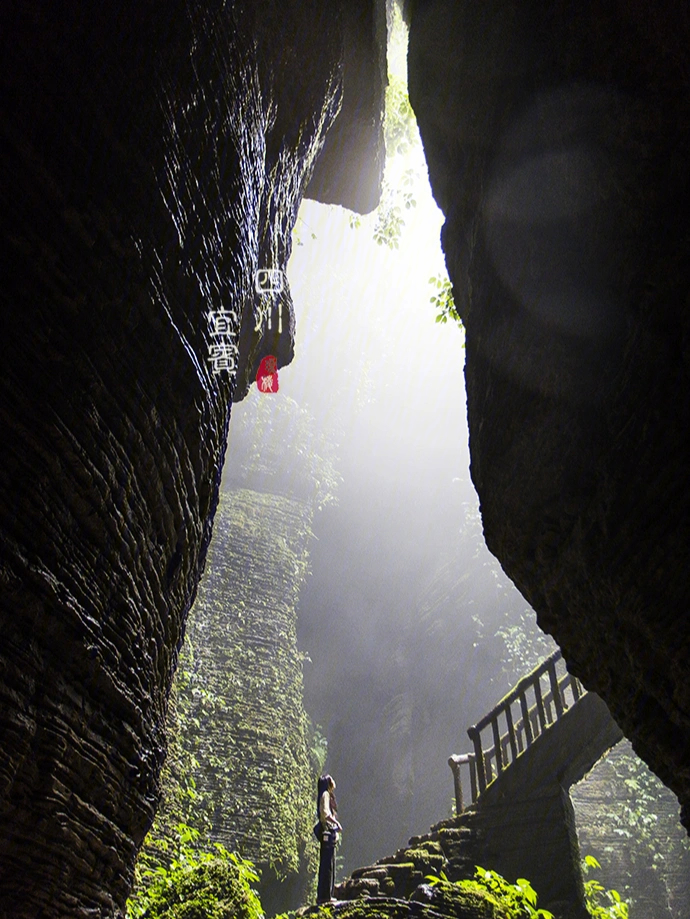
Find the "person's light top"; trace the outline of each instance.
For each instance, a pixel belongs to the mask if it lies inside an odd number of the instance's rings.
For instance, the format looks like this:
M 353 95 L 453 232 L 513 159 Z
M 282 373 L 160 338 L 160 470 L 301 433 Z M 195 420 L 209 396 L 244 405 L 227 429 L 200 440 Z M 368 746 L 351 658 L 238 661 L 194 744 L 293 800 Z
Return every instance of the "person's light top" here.
M 330 829 L 340 829 L 340 825 L 335 815 L 331 809 L 329 792 L 327 790 L 322 793 L 319 804 L 319 818 L 322 825 Z

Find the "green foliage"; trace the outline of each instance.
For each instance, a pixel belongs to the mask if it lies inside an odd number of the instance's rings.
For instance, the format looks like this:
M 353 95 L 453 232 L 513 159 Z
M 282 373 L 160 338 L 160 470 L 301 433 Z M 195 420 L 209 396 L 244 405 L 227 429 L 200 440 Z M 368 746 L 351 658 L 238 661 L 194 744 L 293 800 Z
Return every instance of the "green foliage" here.
M 476 866 L 474 879 L 450 882 L 442 871 L 439 876 L 430 875 L 425 878 L 432 886 L 443 885 L 469 893 L 478 893 L 489 896 L 497 905 L 503 907 L 512 919 L 553 919 L 553 915 L 548 911 L 537 907 L 537 894 L 527 879 L 519 879 L 512 885 L 496 872 Z
M 235 490 L 244 486 L 274 493 L 289 491 L 289 497 L 305 500 L 315 509 L 337 503 L 337 492 L 342 479 L 337 470 L 337 447 L 331 433 L 318 424 L 311 413 L 289 397 L 272 398 L 258 393 L 253 386 L 238 411 L 234 411 L 230 431 L 230 437 L 233 453 L 233 465 L 223 487 Z
M 171 856 L 181 845 L 179 826 L 186 826 L 184 846 L 199 851 L 209 837 L 253 860 L 262 870 L 262 889 L 298 874 L 309 885 L 315 874 L 316 847 L 311 845 L 315 752 L 323 756 L 324 741 L 318 729 L 311 727 L 303 706 L 303 655 L 296 647 L 296 604 L 307 569 L 307 553 L 313 510 L 309 504 L 283 496 L 242 490 L 220 497 L 206 569 L 188 624 L 169 712 L 170 751 L 162 777 L 164 799 L 142 853 L 139 872 L 168 868 Z
M 524 609 L 496 630 L 495 636 L 503 642 L 506 651 L 501 655 L 502 665 L 507 683 L 511 686 L 537 666 L 540 662 L 551 655 L 557 647 L 551 638 L 541 631 L 536 624 L 534 612 Z
M 391 249 L 399 248 L 399 243 L 405 222 L 402 215 L 403 210 L 410 210 L 416 206 L 412 188 L 415 177 L 414 169 L 408 169 L 403 175 L 400 187 L 393 187 L 388 181 L 384 182 L 381 202 L 376 213 L 377 217 L 374 229 L 374 240 L 380 245 L 385 245 Z
M 668 790 L 640 759 L 630 750 L 629 754 L 619 755 L 609 761 L 624 792 L 611 806 L 606 818 L 616 834 L 629 847 L 633 842 L 637 848 L 641 843 L 646 851 L 636 857 L 641 863 L 650 861 L 653 867 L 661 869 L 672 855 L 680 858 L 681 850 L 688 851 L 689 843 L 684 831 L 672 838 L 670 827 L 662 834 L 657 833 L 660 816 L 664 809 L 660 799 L 671 799 L 674 816 L 676 803 Z M 660 845 L 660 835 L 664 842 Z
M 399 205 L 395 204 L 392 195 L 387 202 L 383 200 L 377 212 L 377 221 L 374 230 L 374 239 L 378 245 L 385 245 L 391 249 L 399 249 L 399 242 L 404 224 Z
M 690 865 L 690 843 L 678 820 L 677 801 L 673 795 L 634 753 L 629 743 L 623 742 L 602 759 L 586 779 L 571 791 L 578 819 L 578 832 L 581 847 L 606 854 L 615 853 L 615 872 L 606 866 L 603 870 L 606 883 L 616 887 L 634 912 L 639 908 L 645 911 L 647 902 L 672 901 L 683 895 L 674 882 L 672 866 L 682 875 Z
M 335 468 L 334 439 L 318 428 L 310 414 L 288 398 L 272 399 L 253 391 L 233 418 L 234 466 L 219 503 L 206 569 L 190 616 L 168 710 L 169 751 L 161 779 L 163 800 L 139 858 L 135 890 L 141 892 L 153 873 L 168 872 L 182 850 L 189 869 L 190 852 L 202 853 L 214 839 L 260 866 L 262 896 L 280 897 L 280 884 L 289 877 L 293 897 L 314 882 L 316 849 L 311 836 L 314 777 L 325 761 L 326 741 L 318 727 L 311 725 L 303 707 L 303 660 L 296 638 L 297 601 L 308 570 L 308 553 L 314 510 L 334 501 L 340 478 Z
M 462 328 L 463 324 L 455 305 L 451 283 L 449 279 L 440 275 L 429 278 L 429 283 L 437 290 L 430 299 L 430 302 L 438 311 L 435 321 L 438 323 L 447 323 L 449 318 Z
M 140 877 L 137 891 L 127 902 L 127 919 L 263 919 L 263 912 L 259 898 L 252 885 L 260 879 L 251 862 L 229 852 L 221 844 L 216 844 L 211 851 L 198 851 L 189 844 L 198 840 L 198 833 L 192 828 L 179 823 L 177 852 L 165 863 L 152 867 L 140 867 Z
M 398 75 L 389 73 L 385 99 L 384 135 L 387 156 L 404 155 L 419 141 L 415 115 L 410 103 L 405 80 Z
M 549 911 L 537 908 L 537 895 L 527 879 L 517 879 L 516 884 L 511 884 L 496 872 L 476 866 L 474 880 L 457 882 L 459 887 L 467 890 L 484 889 L 491 893 L 494 897 L 507 905 L 511 913 L 517 919 L 554 919 Z
M 606 890 L 600 882 L 592 878 L 584 882 L 586 907 L 594 919 L 629 919 L 629 908 L 615 889 Z M 592 869 L 601 869 L 601 865 L 593 855 L 587 855 L 583 861 L 583 872 L 586 876 Z
M 313 783 L 308 750 L 310 731 L 302 700 L 302 660 L 296 640 L 296 608 L 300 586 L 306 574 L 306 547 L 310 534 L 311 512 L 305 504 L 281 496 L 242 491 L 221 499 L 216 518 L 216 533 L 210 552 L 208 574 L 201 585 L 189 629 L 190 664 L 185 692 L 185 749 L 199 764 L 193 808 L 197 815 L 203 811 L 215 835 L 282 877 L 300 870 L 300 848 L 310 839 Z
M 308 719 L 308 736 L 307 741 L 311 768 L 314 775 L 318 776 L 324 773 L 328 750 L 328 742 L 321 726 Z

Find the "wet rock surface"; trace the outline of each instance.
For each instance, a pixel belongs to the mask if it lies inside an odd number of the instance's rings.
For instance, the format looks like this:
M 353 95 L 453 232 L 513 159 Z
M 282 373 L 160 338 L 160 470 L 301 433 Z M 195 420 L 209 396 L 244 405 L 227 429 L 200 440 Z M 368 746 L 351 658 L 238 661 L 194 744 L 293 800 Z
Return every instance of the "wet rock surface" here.
M 8 3 L 2 11 L 2 236 L 3 242 L 0 497 L 0 916 L 105 917 L 119 914 L 128 891 L 134 858 L 154 814 L 164 745 L 165 706 L 177 653 L 209 542 L 232 399 L 244 394 L 264 354 L 276 354 L 280 367 L 292 357 L 294 322 L 289 294 L 256 295 L 255 270 L 285 268 L 296 209 L 343 98 L 343 31 L 337 3 L 151 3 L 84 4 Z M 215 337 L 208 314 L 228 310 L 236 376 L 210 362 Z
M 625 6 L 600 0 L 577 5 L 498 0 L 483 4 L 432 0 L 411 4 L 410 97 L 419 121 L 434 193 L 446 216 L 443 243 L 457 303 L 467 329 L 466 372 L 473 480 L 479 492 L 486 542 L 538 614 L 540 625 L 557 639 L 572 672 L 603 697 L 640 756 L 679 795 L 688 827 L 690 799 L 689 607 L 690 603 L 690 429 L 689 324 L 690 256 L 686 224 L 690 201 L 690 98 L 688 91 L 690 22 L 677 4 L 645 2 Z

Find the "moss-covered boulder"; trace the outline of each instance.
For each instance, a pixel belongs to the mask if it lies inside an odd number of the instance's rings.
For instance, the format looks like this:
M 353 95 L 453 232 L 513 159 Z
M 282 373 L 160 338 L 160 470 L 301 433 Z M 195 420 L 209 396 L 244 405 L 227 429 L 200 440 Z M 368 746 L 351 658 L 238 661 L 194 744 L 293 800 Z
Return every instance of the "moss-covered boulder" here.
M 130 906 L 129 915 L 138 919 L 258 919 L 262 914 L 260 901 L 248 882 L 245 866 L 240 860 L 236 862 L 226 856 L 187 866 L 180 866 L 169 872 L 161 871 L 156 880 L 149 888 L 146 895 Z

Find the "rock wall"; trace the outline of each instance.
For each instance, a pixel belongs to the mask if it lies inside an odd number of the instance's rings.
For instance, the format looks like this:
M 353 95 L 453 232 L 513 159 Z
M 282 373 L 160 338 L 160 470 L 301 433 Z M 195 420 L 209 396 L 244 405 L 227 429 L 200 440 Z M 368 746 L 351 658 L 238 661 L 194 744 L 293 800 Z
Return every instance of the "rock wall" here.
M 178 813 L 175 778 L 184 789 L 192 787 L 192 800 L 188 797 L 186 821 L 200 830 L 202 837 L 252 860 L 261 873 L 260 896 L 267 913 L 300 906 L 306 899 L 316 873 L 316 847 L 312 832 L 315 809 L 315 768 L 309 761 L 310 728 L 303 704 L 302 662 L 296 640 L 296 605 L 306 570 L 312 511 L 306 501 L 244 489 L 221 494 L 207 564 L 189 619 L 176 682 L 180 754 L 163 775 L 173 780 L 158 816 L 174 820 Z
M 36 0 L 3 4 L 0 26 L 3 52 L 0 66 L 3 193 L 0 217 L 3 244 L 0 484 L 0 917 L 106 917 L 118 914 L 128 892 L 134 858 L 156 808 L 167 698 L 184 622 L 203 566 L 217 499 L 231 400 L 244 394 L 264 353 L 291 360 L 294 323 L 288 291 L 268 303 L 253 290 L 256 268 L 285 268 L 296 209 L 343 98 L 344 44 L 341 3 L 148 2 L 86 5 L 70 0 L 58 6 Z M 232 310 L 230 336 L 238 347 L 236 374 L 212 365 L 209 313 Z M 369 95 L 369 144 L 380 143 L 382 87 Z M 260 321 L 279 307 L 284 310 L 282 326 Z
M 597 764 L 584 780 L 571 788 L 581 854 L 593 854 L 600 860 L 602 868 L 597 877 L 605 887 L 617 890 L 631 905 L 631 914 L 638 913 L 648 919 L 684 919 L 690 912 L 690 841 L 678 821 L 676 797 L 633 755 L 629 742 L 622 742 Z
M 592 0 L 576 5 L 560 2 L 420 0 L 411 5 L 410 96 L 418 118 L 435 196 L 446 216 L 443 243 L 456 301 L 466 327 L 466 368 L 472 476 L 479 494 L 487 543 L 562 648 L 571 671 L 603 698 L 640 755 L 679 797 L 690 827 L 690 618 L 690 511 L 689 244 L 686 224 L 690 201 L 690 96 L 688 92 L 690 22 L 683 6 L 672 2 Z

